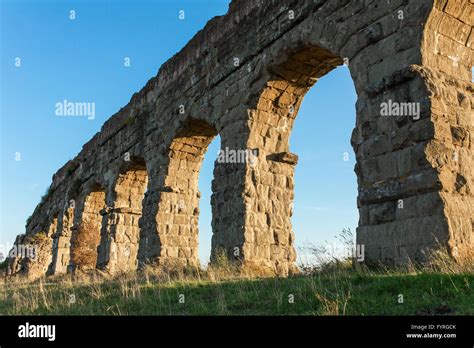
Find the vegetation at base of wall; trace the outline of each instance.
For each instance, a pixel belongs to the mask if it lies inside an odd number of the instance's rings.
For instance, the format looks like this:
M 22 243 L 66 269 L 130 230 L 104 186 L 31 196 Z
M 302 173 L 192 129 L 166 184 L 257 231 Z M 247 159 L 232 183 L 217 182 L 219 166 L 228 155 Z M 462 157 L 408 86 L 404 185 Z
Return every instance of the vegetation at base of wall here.
M 254 279 L 235 274 L 232 268 L 210 268 L 204 271 L 200 270 L 172 272 L 147 266 L 142 272 L 125 273 L 113 276 L 97 271 L 71 274 L 38 280 L 30 284 L 20 280 L 7 282 L 0 286 L 0 313 L 11 315 L 18 314 L 51 315 L 55 314 L 68 315 L 474 315 L 474 275 L 471 264 L 466 267 L 449 265 L 450 272 L 440 271 L 446 264 L 433 264 L 425 268 L 373 270 L 363 267 L 353 267 L 349 261 L 330 262 L 312 272 L 286 278 L 266 278 Z

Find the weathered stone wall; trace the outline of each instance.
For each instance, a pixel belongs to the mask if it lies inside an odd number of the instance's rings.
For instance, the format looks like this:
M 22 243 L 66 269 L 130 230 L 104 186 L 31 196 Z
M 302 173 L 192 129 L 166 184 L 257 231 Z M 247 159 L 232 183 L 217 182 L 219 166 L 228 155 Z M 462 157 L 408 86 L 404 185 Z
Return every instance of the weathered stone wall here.
M 92 187 L 102 187 L 106 195 L 106 207 L 99 214 L 103 215 L 97 266 L 111 271 L 132 269 L 146 263 L 197 266 L 198 176 L 203 156 L 211 140 L 219 133 L 223 150 L 250 150 L 257 155 L 255 160 L 238 163 L 216 161 L 212 186 L 212 260 L 222 251 L 253 273 L 286 275 L 295 271 L 294 233 L 291 226 L 294 178 L 297 155 L 291 153 L 288 142 L 295 117 L 305 94 L 319 78 L 345 62 L 350 70 L 358 96 L 355 125 L 351 141 L 357 158 L 359 224 L 356 241 L 365 246 L 365 261 L 395 263 L 426 260 L 428 250 L 448 245 L 453 255 L 461 257 L 473 249 L 474 222 L 472 145 L 473 129 L 471 66 L 473 59 L 473 2 L 469 1 L 394 0 L 354 1 L 345 0 L 275 1 L 234 0 L 225 16 L 213 18 L 181 51 L 162 66 L 158 74 L 117 113 L 111 117 L 75 158 L 54 174 L 49 194 L 37 207 L 26 227 L 26 235 L 34 235 L 46 229 L 57 216 L 57 228 L 52 241 L 53 248 L 43 251 L 51 261 L 49 274 L 64 273 L 70 265 L 71 237 L 84 209 L 82 201 Z M 420 107 L 419 117 L 381 117 L 381 104 L 389 101 L 400 103 L 416 102 Z M 21 259 L 10 260 L 12 273 L 27 271 Z
M 439 214 L 444 215 L 446 224 L 449 230 L 448 245 L 454 257 L 473 259 L 474 253 L 474 128 L 473 100 L 474 90 L 472 79 L 474 32 L 472 28 L 474 20 L 473 1 L 447 1 L 437 1 L 427 24 L 422 45 L 423 54 L 423 65 L 429 68 L 424 73 L 423 77 L 426 81 L 430 92 L 431 116 L 434 121 L 434 138 L 426 152 L 428 161 L 436 168 L 442 188 L 439 193 L 442 201 L 442 210 Z

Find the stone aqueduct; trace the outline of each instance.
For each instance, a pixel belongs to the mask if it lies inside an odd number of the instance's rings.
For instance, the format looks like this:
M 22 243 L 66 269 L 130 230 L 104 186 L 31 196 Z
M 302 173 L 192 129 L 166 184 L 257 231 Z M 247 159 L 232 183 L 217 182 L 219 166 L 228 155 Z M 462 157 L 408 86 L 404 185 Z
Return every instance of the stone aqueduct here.
M 404 263 L 409 259 L 424 262 L 428 251 L 443 245 L 456 259 L 472 255 L 474 244 L 474 136 L 472 65 L 474 41 L 474 0 L 285 0 L 233 0 L 226 15 L 214 18 L 137 93 L 126 106 L 110 118 L 75 158 L 67 163 L 54 175 L 49 191 L 27 222 L 26 233 L 17 237 L 16 244 L 37 243 L 36 259 L 24 256 L 10 257 L 8 273 L 35 276 L 65 273 L 70 266 L 71 242 L 79 226 L 86 220 L 94 226 L 96 237 L 92 242 L 97 251 L 97 267 L 111 271 L 134 269 L 148 263 L 197 266 L 198 262 L 198 174 L 207 145 L 219 133 L 222 148 L 258 150 L 256 163 L 215 163 L 212 191 L 212 256 L 222 249 L 245 269 L 261 274 L 289 275 L 295 270 L 294 234 L 291 225 L 294 177 L 297 156 L 290 152 L 289 139 L 294 119 L 305 94 L 320 78 L 338 66 L 347 63 L 357 92 L 356 123 L 351 140 L 357 159 L 359 225 L 356 242 L 365 246 L 365 260 L 371 262 Z M 380 116 L 380 104 L 388 100 L 399 102 L 418 102 L 421 108 L 421 118 Z

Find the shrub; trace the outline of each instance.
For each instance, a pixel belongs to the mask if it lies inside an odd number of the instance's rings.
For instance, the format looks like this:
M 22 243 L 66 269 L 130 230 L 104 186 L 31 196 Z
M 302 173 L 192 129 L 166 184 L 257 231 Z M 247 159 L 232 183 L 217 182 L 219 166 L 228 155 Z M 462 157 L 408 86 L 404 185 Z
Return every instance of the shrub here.
M 46 191 L 44 195 L 41 197 L 40 204 L 43 204 L 48 198 L 52 192 L 51 187 L 49 187 Z
M 122 127 L 128 126 L 128 125 L 136 123 L 135 122 L 135 117 L 130 116 L 125 118 L 122 121 Z
M 43 231 L 36 233 L 28 236 L 27 241 L 32 244 L 40 244 L 44 241 L 48 239 L 47 233 Z

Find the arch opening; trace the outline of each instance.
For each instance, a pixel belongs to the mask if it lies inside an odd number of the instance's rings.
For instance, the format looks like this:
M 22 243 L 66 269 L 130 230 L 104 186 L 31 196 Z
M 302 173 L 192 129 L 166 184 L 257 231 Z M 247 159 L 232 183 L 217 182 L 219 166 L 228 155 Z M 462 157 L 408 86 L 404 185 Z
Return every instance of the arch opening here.
M 344 63 L 341 58 L 324 49 L 314 46 L 309 46 L 288 53 L 283 61 L 269 69 L 270 76 L 255 103 L 257 108 L 253 113 L 253 123 L 249 141 L 251 147 L 258 147 L 260 151 L 258 163 L 250 168 L 251 174 L 248 187 L 253 197 L 247 209 L 245 239 L 243 251 L 246 267 L 256 272 L 271 275 L 275 274 L 286 275 L 299 272 L 296 266 L 296 252 L 294 246 L 294 235 L 291 220 L 294 207 L 294 179 L 295 167 L 298 161 L 298 156 L 290 152 L 289 142 L 294 123 L 304 97 L 318 79 Z
M 200 171 L 204 156 L 209 145 L 218 133 L 215 127 L 205 121 L 197 119 L 190 119 L 185 123 L 171 143 L 168 155 L 168 162 L 164 169 L 162 176 L 163 188 L 157 214 L 157 227 L 160 240 L 160 262 L 181 266 L 199 267 L 198 244 L 199 222 L 199 203 L 201 195 L 198 185 Z
M 257 110 L 264 112 L 259 114 L 259 122 L 264 124 L 269 128 L 263 137 L 263 146 L 264 150 L 270 153 L 275 152 L 277 153 L 289 151 L 289 140 L 294 122 L 304 97 L 311 87 L 317 83 L 318 79 L 324 76 L 334 69 L 343 64 L 343 60 L 339 57 L 324 49 L 314 46 L 309 46 L 288 54 L 288 58 L 283 62 L 269 69 L 271 75 L 258 100 Z M 274 129 L 272 132 L 271 125 Z
M 317 267 L 336 258 L 344 259 L 350 256 L 355 242 L 355 232 L 358 225 L 359 214 L 357 207 L 357 177 L 354 171 L 355 155 L 351 145 L 351 137 L 356 121 L 355 105 L 357 97 L 352 78 L 347 67 L 340 66 L 321 78 L 306 94 L 294 123 L 290 136 L 290 151 L 298 154 L 298 164 L 295 168 L 294 188 L 295 200 L 292 218 L 292 226 L 295 232 L 296 261 L 299 268 Z
M 207 268 L 211 260 L 212 238 L 213 234 L 212 227 L 213 213 L 211 204 L 212 190 L 212 183 L 214 180 L 214 173 L 215 163 L 221 150 L 221 140 L 218 134 L 210 143 L 204 157 L 199 175 L 199 182 L 198 184 L 201 195 L 199 202 L 199 218 L 198 251 L 200 266 L 205 269 Z

